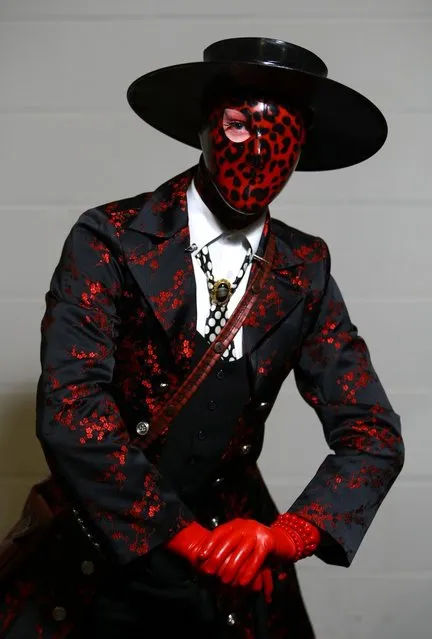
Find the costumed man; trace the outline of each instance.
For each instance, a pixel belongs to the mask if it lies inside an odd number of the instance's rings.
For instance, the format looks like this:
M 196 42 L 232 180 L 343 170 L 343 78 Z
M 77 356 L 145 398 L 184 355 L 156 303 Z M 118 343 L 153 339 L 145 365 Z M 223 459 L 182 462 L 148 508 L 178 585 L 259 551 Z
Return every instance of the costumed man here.
M 175 636 L 251 639 L 312 639 L 314 635 L 297 581 L 295 563 L 313 554 L 329 564 L 349 567 L 379 507 L 402 468 L 403 450 L 399 419 L 391 407 L 330 270 L 330 256 L 325 242 L 271 217 L 268 208 L 295 170 L 322 171 L 354 165 L 374 155 L 385 141 L 388 127 L 380 111 L 363 95 L 328 78 L 326 65 L 313 53 L 294 44 L 263 38 L 236 38 L 216 42 L 205 49 L 203 61 L 161 68 L 138 79 L 129 87 L 128 102 L 143 120 L 172 138 L 202 150 L 198 165 L 147 193 L 91 209 L 81 216 L 68 235 L 46 299 L 47 306 L 42 325 L 41 375 L 37 401 L 37 432 L 53 475 L 40 492 L 55 516 L 39 546 L 3 586 L 0 636 L 15 639 L 79 637 L 112 639 Z M 257 466 L 267 420 L 285 379 L 292 370 L 303 399 L 317 412 L 331 451 L 297 499 L 280 514 Z M 288 439 L 297 436 L 287 418 Z

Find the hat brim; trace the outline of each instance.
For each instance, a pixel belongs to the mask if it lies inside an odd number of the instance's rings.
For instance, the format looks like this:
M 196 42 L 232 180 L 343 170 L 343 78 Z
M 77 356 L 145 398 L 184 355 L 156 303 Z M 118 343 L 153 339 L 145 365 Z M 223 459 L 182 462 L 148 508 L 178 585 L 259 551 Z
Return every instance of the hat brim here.
M 237 88 L 252 87 L 263 90 L 276 90 L 279 96 L 286 95 L 288 100 L 298 99 L 304 104 L 308 104 L 313 112 L 313 122 L 297 167 L 298 171 L 324 171 L 355 165 L 373 156 L 384 144 L 388 131 L 386 121 L 382 113 L 369 99 L 347 86 L 330 79 L 316 76 L 309 73 L 289 68 L 250 62 L 194 62 L 165 67 L 143 75 L 131 84 L 127 93 L 128 102 L 137 115 L 151 126 L 172 138 L 200 150 L 199 131 L 201 120 L 201 101 L 205 88 L 210 84 L 227 80 Z

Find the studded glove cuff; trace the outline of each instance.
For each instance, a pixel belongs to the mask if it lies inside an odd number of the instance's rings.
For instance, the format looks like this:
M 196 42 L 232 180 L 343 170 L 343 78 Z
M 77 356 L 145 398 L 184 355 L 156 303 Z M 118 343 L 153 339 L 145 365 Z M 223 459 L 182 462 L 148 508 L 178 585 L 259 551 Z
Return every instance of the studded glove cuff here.
M 290 536 L 295 546 L 295 553 L 292 560 L 297 561 L 303 558 L 310 556 L 314 553 L 320 542 L 320 532 L 313 524 L 292 513 L 284 513 L 279 515 L 270 527 L 273 530 L 278 529 L 282 530 Z

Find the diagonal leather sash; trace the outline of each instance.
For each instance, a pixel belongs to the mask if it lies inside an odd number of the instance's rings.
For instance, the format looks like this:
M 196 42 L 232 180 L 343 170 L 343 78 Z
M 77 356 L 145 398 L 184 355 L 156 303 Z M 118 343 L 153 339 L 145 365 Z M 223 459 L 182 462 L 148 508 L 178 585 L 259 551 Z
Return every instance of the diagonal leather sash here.
M 271 231 L 264 255 L 260 260 L 259 267 L 236 308 L 219 334 L 206 351 L 203 357 L 181 384 L 170 399 L 156 414 L 152 422 L 151 428 L 143 441 L 144 447 L 150 444 L 158 437 L 166 433 L 169 425 L 207 377 L 241 327 L 251 310 L 265 284 L 271 270 L 274 256 L 276 243 L 274 234 Z

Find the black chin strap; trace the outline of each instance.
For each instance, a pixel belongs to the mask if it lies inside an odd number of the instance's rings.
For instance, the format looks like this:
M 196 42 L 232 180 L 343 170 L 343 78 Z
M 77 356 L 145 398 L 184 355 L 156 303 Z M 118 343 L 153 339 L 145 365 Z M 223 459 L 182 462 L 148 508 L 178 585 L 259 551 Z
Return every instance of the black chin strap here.
M 230 206 L 224 199 L 216 187 L 206 167 L 202 155 L 199 162 L 197 173 L 194 179 L 195 186 L 200 196 L 206 205 L 219 221 L 223 224 L 226 229 L 232 230 L 236 230 L 244 228 L 252 223 L 262 216 L 263 211 L 251 214 L 247 214 L 237 210 Z

